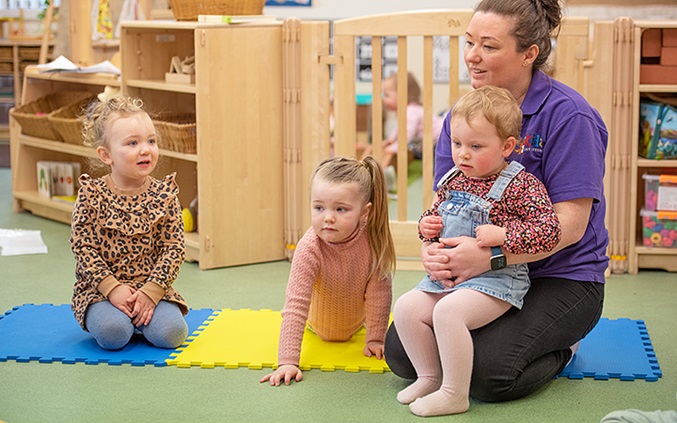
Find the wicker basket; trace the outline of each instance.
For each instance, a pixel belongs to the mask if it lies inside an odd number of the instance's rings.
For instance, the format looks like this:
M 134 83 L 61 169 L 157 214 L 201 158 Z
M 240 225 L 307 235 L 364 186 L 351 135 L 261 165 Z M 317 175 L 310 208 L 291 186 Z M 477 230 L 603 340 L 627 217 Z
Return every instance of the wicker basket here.
M 176 21 L 197 21 L 199 15 L 261 15 L 266 0 L 170 0 L 170 5 Z
M 52 127 L 58 134 L 63 141 L 70 144 L 82 145 L 83 138 L 82 135 L 82 122 L 81 117 L 89 104 L 97 98 L 96 95 L 93 94 L 86 98 L 55 110 L 48 115 L 48 120 Z
M 160 137 L 159 143 L 160 147 L 168 150 L 182 153 L 193 154 L 197 152 L 196 142 L 197 138 L 196 133 L 196 117 L 194 113 L 176 113 L 172 114 L 163 114 L 153 119 L 156 130 Z
M 19 50 L 19 57 L 23 60 L 37 60 L 39 59 L 40 51 L 40 47 L 20 47 Z
M 48 119 L 48 114 L 60 108 L 82 100 L 91 96 L 91 92 L 69 91 L 63 91 L 50 94 L 16 108 L 11 113 L 12 117 L 21 125 L 22 134 L 42 138 L 57 140 L 63 140 L 58 132 L 54 130 Z

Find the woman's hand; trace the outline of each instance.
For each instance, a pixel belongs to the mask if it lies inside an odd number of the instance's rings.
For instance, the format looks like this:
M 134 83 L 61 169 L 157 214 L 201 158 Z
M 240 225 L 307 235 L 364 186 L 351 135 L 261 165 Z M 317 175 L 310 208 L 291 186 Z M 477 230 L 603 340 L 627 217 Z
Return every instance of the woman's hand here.
M 491 254 L 490 249 L 478 247 L 475 237 L 455 237 L 453 238 L 441 238 L 439 243 L 424 243 L 422 250 L 422 261 L 425 269 L 432 279 L 437 281 L 448 287 L 452 287 L 473 277 L 490 270 L 490 262 Z
M 363 352 L 365 356 L 370 357 L 374 356 L 381 361 L 384 355 L 384 344 L 379 342 L 369 342 L 365 347 Z
M 449 262 L 448 252 L 442 244 L 438 242 L 423 242 L 421 250 L 422 263 L 426 272 L 430 275 L 431 279 L 439 282 L 446 286 L 446 282 L 450 282 L 452 287 L 454 283 L 450 281 L 451 273 L 447 267 Z
M 289 385 L 293 380 L 299 382 L 303 380 L 302 372 L 297 366 L 293 365 L 282 365 L 277 368 L 274 372 L 267 375 L 260 380 L 260 384 L 264 382 L 269 381 L 271 386 L 279 386 L 283 380 L 285 385 Z
M 450 273 L 450 279 L 456 284 L 466 281 L 487 271 L 491 270 L 491 250 L 488 248 L 482 248 L 478 246 L 475 238 L 462 236 L 464 237 L 459 237 L 439 239 L 441 243 L 446 246 L 445 250 L 448 251 L 449 263 L 447 267 Z
M 127 299 L 128 304 L 133 308 L 132 314 L 133 318 L 132 322 L 134 326 L 138 327 L 149 324 L 152 318 L 155 308 L 155 304 L 146 294 L 141 291 L 136 291 L 132 296 Z

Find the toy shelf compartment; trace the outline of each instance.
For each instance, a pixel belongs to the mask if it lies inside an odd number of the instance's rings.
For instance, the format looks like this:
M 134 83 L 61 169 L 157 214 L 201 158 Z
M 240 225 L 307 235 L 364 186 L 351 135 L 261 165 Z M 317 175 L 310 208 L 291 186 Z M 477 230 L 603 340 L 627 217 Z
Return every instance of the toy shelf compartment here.
M 177 56 L 183 58 L 195 55 L 195 29 L 198 23 L 188 22 L 179 22 L 156 24 L 149 22 L 142 22 L 137 25 L 133 22 L 128 22 L 123 29 L 122 38 L 123 47 L 121 51 L 123 63 L 128 64 L 123 75 L 123 85 L 132 88 L 141 88 L 178 93 L 196 94 L 196 83 L 187 84 L 173 83 L 165 81 L 165 75 L 170 68 L 172 57 Z

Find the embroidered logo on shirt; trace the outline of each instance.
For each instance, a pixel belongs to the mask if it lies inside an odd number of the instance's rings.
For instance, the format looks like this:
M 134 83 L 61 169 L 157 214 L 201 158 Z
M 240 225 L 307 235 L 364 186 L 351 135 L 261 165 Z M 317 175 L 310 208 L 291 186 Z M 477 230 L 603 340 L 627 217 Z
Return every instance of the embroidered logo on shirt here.
M 540 134 L 532 135 L 530 134 L 525 136 L 523 140 L 516 148 L 516 152 L 521 155 L 527 152 L 542 152 L 544 143 L 544 141 Z

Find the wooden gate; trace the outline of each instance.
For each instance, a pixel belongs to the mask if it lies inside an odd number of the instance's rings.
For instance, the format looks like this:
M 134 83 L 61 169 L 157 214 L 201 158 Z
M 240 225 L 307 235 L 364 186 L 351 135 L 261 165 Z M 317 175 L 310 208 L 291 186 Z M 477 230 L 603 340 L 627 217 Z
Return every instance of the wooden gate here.
M 433 202 L 433 186 L 434 142 L 432 135 L 433 98 L 433 74 L 434 60 L 433 49 L 434 37 L 448 38 L 448 107 L 464 92 L 472 88 L 459 82 L 459 68 L 465 65 L 459 60 L 464 34 L 472 14 L 472 10 L 421 10 L 343 19 L 333 22 L 333 35 L 330 39 L 330 23 L 287 19 L 284 24 L 283 68 L 286 73 L 283 81 L 285 85 L 284 104 L 285 121 L 286 237 L 288 256 L 292 256 L 295 245 L 310 224 L 308 184 L 311 173 L 318 162 L 329 156 L 329 104 L 332 90 L 336 124 L 334 132 L 334 155 L 355 156 L 357 137 L 356 112 L 357 40 L 367 36 L 371 41 L 371 64 L 381 64 L 384 58 L 383 41 L 397 39 L 396 67 L 398 78 L 397 120 L 398 140 L 406 139 L 407 72 L 414 62 L 417 69 L 422 69 L 421 87 L 424 116 L 422 171 L 423 194 L 419 210 L 426 210 Z M 422 269 L 420 261 L 420 241 L 417 235 L 417 219 L 408 219 L 407 213 L 410 201 L 407 190 L 408 173 L 407 142 L 399 142 L 397 160 L 397 208 L 390 216 L 399 269 Z M 588 51 L 588 18 L 569 18 L 564 24 L 557 40 L 554 76 L 581 92 L 583 83 L 582 70 Z M 384 132 L 381 101 L 371 101 L 371 137 L 374 156 L 379 159 Z M 360 82 L 360 93 L 370 93 L 372 99 L 381 99 L 383 75 L 381 66 L 371 66 L 371 83 Z M 413 39 L 414 45 L 422 45 L 422 52 L 409 52 Z M 330 67 L 333 67 L 333 81 L 330 80 Z

